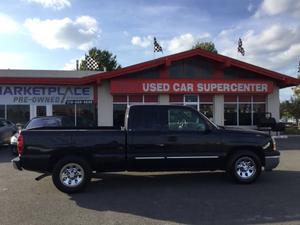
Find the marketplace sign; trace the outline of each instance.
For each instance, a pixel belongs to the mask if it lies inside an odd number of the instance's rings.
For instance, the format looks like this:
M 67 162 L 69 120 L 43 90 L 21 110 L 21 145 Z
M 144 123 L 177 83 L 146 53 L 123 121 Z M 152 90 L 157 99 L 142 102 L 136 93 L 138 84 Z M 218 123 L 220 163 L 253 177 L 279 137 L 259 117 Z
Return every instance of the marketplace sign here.
M 262 81 L 246 80 L 242 81 L 224 80 L 187 80 L 177 79 L 173 80 L 163 79 L 155 79 L 157 80 L 149 79 L 126 79 L 121 80 L 111 80 L 111 94 L 122 94 L 145 93 L 176 93 L 180 94 L 191 93 L 228 93 L 232 94 L 243 93 L 271 93 L 273 90 L 273 83 L 268 81 Z
M 44 105 L 47 104 L 63 104 L 80 101 L 80 102 L 91 101 L 94 99 L 93 87 L 87 86 L 52 86 L 20 85 L 0 85 L 0 104 L 40 104 Z

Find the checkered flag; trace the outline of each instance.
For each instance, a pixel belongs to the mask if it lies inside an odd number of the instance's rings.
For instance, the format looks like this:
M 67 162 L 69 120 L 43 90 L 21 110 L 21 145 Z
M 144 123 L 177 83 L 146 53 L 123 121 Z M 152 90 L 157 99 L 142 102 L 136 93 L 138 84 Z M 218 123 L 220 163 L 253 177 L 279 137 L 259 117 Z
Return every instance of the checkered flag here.
M 99 68 L 99 66 L 97 62 L 91 57 L 87 55 L 85 57 L 86 66 L 87 70 L 98 70 Z
M 238 45 L 238 52 L 239 52 L 244 56 L 245 55 L 245 51 L 242 45 L 243 45 L 241 38 L 239 38 Z
M 154 37 L 154 52 L 162 52 L 163 54 L 163 49 L 162 48 L 158 43 L 156 39 L 156 37 Z

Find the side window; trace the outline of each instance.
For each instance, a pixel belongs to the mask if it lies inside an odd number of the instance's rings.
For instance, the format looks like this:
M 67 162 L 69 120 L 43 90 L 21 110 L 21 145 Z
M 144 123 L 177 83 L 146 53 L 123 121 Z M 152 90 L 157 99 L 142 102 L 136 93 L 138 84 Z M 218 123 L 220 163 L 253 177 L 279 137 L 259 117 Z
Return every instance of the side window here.
M 204 122 L 200 115 L 198 114 L 194 111 L 189 109 L 179 108 L 170 108 L 168 111 L 168 126 L 169 130 L 178 131 L 205 131 L 206 127 Z
M 131 128 L 137 131 L 157 131 L 162 129 L 162 125 L 161 116 L 159 112 L 156 108 L 152 108 L 148 107 L 147 108 L 141 107 L 135 107 L 132 111 L 131 113 L 130 111 Z

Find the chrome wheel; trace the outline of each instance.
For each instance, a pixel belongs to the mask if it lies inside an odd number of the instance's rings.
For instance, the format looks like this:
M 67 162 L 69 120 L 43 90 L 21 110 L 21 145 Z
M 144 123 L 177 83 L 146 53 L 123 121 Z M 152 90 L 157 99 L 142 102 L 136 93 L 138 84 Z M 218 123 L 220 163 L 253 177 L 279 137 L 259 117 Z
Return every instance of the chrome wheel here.
M 255 161 L 250 157 L 246 156 L 244 156 L 238 159 L 237 160 L 235 164 L 235 171 L 238 177 L 242 179 L 249 179 L 253 177 L 256 173 L 257 170 Z
M 68 187 L 75 187 L 81 184 L 84 179 L 84 171 L 83 169 L 79 164 L 75 163 L 69 163 L 62 167 L 62 168 L 60 172 L 60 180 L 62 184 Z

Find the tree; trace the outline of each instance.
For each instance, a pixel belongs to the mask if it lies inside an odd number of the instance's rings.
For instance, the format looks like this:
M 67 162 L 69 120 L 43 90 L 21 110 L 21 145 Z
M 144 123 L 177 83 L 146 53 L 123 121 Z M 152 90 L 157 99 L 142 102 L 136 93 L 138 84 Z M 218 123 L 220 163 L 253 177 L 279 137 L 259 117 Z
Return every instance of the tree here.
M 295 98 L 300 98 L 300 85 L 297 86 L 293 88 L 293 93 Z M 298 79 L 300 79 L 300 75 L 298 75 Z
M 291 102 L 288 100 L 285 101 L 280 103 L 280 117 L 286 119 L 293 118 L 291 108 Z
M 200 48 L 204 50 L 209 51 L 213 53 L 218 53 L 217 48 L 216 50 L 215 46 L 213 42 L 201 42 L 197 41 L 193 46 L 192 49 Z
M 88 52 L 88 56 L 89 56 L 95 60 L 98 64 L 99 68 L 96 70 L 103 71 L 104 71 L 104 66 L 106 69 L 106 71 L 110 71 L 121 68 L 121 67 L 120 63 L 119 65 L 116 59 L 116 55 L 114 55 L 110 52 L 106 50 L 101 50 L 94 47 L 95 48 L 91 48 Z M 82 60 L 80 66 L 80 70 L 88 70 L 86 63 L 86 60 Z

